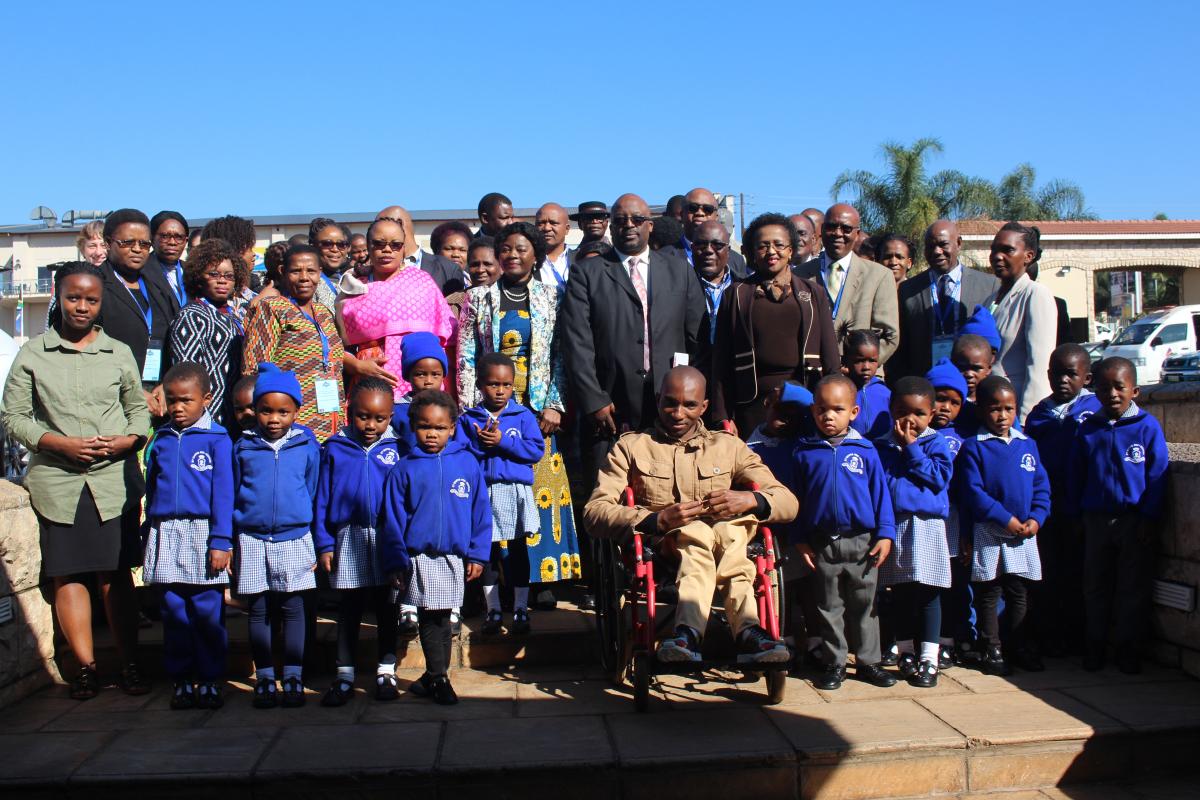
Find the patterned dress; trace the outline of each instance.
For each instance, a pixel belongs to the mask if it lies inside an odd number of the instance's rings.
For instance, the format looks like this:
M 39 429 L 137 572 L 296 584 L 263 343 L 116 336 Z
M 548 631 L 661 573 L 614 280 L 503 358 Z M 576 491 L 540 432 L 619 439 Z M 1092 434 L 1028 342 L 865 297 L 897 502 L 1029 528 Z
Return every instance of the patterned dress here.
M 545 455 L 535 466 L 533 491 L 540 518 L 540 532 L 526 536 L 530 567 L 530 584 L 550 582 L 581 578 L 579 547 L 575 526 L 568 478 L 554 436 L 547 436 L 545 440 Z M 519 403 L 527 404 L 531 327 L 529 312 L 525 310 L 499 312 L 500 352 L 512 359 L 516 368 L 514 379 L 514 399 Z M 500 542 L 501 549 L 507 551 L 506 543 Z
M 183 362 L 195 362 L 203 366 L 211 382 L 213 398 L 210 408 L 213 421 L 232 429 L 232 387 L 241 375 L 244 338 L 243 322 L 230 310 L 221 310 L 198 298 L 184 306 L 172 324 L 168 334 L 166 360 L 167 367 Z
M 343 345 L 335 324 L 333 314 L 324 305 L 314 302 L 315 320 L 325 335 L 329 344 L 328 364 L 323 364 L 322 344 L 312 322 L 288 297 L 276 296 L 262 299 L 250 312 L 246 322 L 246 343 L 242 373 L 246 375 L 256 374 L 259 363 L 270 362 L 283 369 L 295 372 L 300 384 L 304 401 L 296 421 L 310 428 L 319 441 L 323 442 L 339 431 L 344 421 L 345 399 L 342 390 Z M 337 386 L 339 408 L 332 412 L 318 414 L 315 390 L 316 382 L 323 379 L 333 380 Z

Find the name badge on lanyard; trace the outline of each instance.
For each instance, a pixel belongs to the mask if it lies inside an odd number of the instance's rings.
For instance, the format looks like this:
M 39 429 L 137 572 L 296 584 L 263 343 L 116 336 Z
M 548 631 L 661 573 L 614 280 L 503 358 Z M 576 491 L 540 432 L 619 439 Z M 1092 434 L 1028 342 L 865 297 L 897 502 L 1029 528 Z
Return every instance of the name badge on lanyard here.
M 942 358 L 949 359 L 952 351 L 955 337 L 951 335 L 943 335 L 933 337 L 932 342 L 931 355 L 933 364 L 937 364 Z
M 958 303 L 952 300 L 946 303 L 940 302 L 936 285 L 931 288 L 934 327 L 931 350 L 932 363 L 936 364 L 943 358 L 949 358 L 952 350 L 958 321 L 957 316 Z
M 147 347 L 141 378 L 143 383 L 158 383 L 161 375 L 163 342 L 159 339 L 148 338 Z M 125 287 L 142 313 L 147 329 L 148 337 L 153 333 L 153 307 L 148 294 L 144 278 L 138 277 L 138 289 L 146 304 L 144 309 L 137 301 L 132 289 L 127 285 Z
M 314 387 L 318 414 L 334 413 L 340 411 L 340 397 L 338 381 L 328 378 L 315 380 Z M 297 309 L 314 327 L 321 343 L 322 351 L 321 373 L 326 374 L 330 373 L 330 346 L 329 339 L 314 316 L 309 316 L 292 300 Z

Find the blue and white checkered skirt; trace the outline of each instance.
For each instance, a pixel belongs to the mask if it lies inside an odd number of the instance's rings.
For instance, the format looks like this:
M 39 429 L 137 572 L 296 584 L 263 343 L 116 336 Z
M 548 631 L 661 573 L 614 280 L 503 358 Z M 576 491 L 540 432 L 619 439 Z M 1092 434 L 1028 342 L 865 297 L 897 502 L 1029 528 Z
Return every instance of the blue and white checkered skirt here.
M 208 559 L 210 527 L 208 519 L 186 518 L 161 520 L 157 525 L 151 525 L 145 545 L 143 564 L 143 582 L 151 584 L 225 585 L 230 582 L 227 570 L 214 574 L 209 570 Z
M 430 610 L 445 610 L 462 606 L 465 589 L 465 577 L 462 557 L 451 554 L 432 556 L 417 553 L 411 560 L 411 574 L 400 594 L 400 603 Z
M 973 543 L 971 580 L 976 582 L 994 580 L 1002 574 L 1015 574 L 1031 580 L 1041 580 L 1042 573 L 1036 537 L 1013 537 L 1005 529 L 993 523 L 976 523 L 973 527 Z
M 335 589 L 354 589 L 384 585 L 388 582 L 381 569 L 377 551 L 377 533 L 373 527 L 350 524 L 337 531 L 334 555 L 334 569 L 330 579 L 330 586 Z
M 316 588 L 314 568 L 316 557 L 311 534 L 306 534 L 300 538 L 279 542 L 267 541 L 248 534 L 238 534 L 235 552 L 237 594 L 242 595 L 252 595 L 267 592 L 291 593 Z
M 540 517 L 531 485 L 507 482 L 492 483 L 488 487 L 493 517 L 492 542 L 513 541 L 518 535 L 523 536 L 537 533 L 540 529 Z
M 897 531 L 891 554 L 880 570 L 880 581 L 886 586 L 914 582 L 929 586 L 947 588 L 951 586 L 950 556 L 947 543 L 946 522 L 943 518 L 918 515 L 904 515 L 897 519 Z

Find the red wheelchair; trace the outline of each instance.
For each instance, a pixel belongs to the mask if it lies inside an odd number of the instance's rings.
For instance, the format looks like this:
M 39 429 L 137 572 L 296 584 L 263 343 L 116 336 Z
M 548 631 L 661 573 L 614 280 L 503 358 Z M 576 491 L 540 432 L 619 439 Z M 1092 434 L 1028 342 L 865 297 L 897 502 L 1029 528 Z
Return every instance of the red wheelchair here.
M 627 676 L 633 686 L 635 706 L 639 712 L 648 709 L 650 684 L 653 676 L 661 674 L 692 674 L 714 669 L 741 671 L 750 679 L 762 675 L 765 679 L 769 704 L 782 703 L 786 688 L 786 676 L 791 662 L 767 663 L 739 663 L 732 653 L 732 636 L 727 636 L 729 653 L 723 652 L 719 636 L 704 636 L 701 661 L 666 663 L 656 660 L 656 640 L 670 633 L 674 608 L 658 601 L 655 577 L 655 555 L 644 543 L 642 534 L 634 529 L 631 541 L 623 547 L 611 540 L 593 539 L 595 554 L 593 589 L 596 605 L 596 625 L 602 666 L 614 683 L 622 684 Z M 746 548 L 755 568 L 754 590 L 758 606 L 759 624 L 775 639 L 781 638 L 785 605 L 783 569 L 784 557 L 769 527 L 761 524 L 755 537 Z M 625 488 L 624 498 L 625 505 L 634 506 L 633 488 Z M 710 619 L 709 631 L 728 630 L 727 626 Z M 719 613 L 714 605 L 713 617 Z

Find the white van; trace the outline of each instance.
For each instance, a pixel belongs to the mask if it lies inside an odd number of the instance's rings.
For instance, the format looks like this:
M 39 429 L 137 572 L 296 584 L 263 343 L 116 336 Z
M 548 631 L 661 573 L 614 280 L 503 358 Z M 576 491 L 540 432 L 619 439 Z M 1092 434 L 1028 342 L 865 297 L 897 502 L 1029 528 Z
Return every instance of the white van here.
M 1159 382 L 1162 363 L 1169 356 L 1197 351 L 1197 332 L 1200 327 L 1200 304 L 1174 307 L 1151 313 L 1140 318 L 1122 331 L 1103 352 L 1104 357 L 1120 356 L 1131 360 L 1137 368 L 1137 381 L 1140 386 Z

